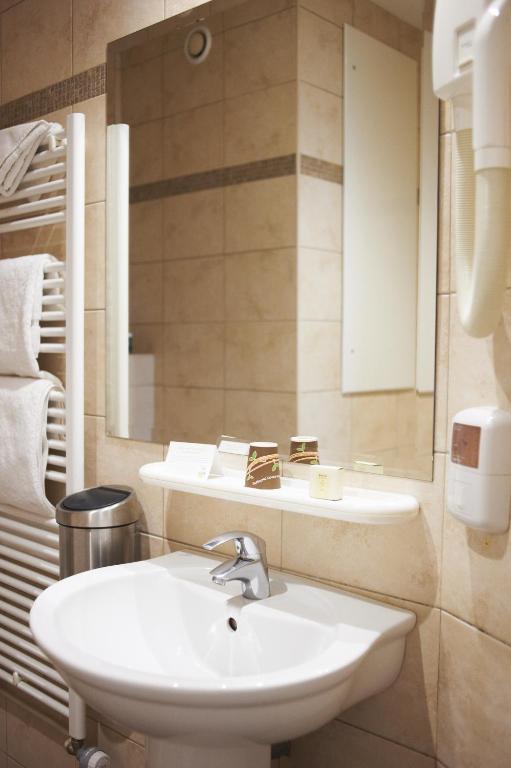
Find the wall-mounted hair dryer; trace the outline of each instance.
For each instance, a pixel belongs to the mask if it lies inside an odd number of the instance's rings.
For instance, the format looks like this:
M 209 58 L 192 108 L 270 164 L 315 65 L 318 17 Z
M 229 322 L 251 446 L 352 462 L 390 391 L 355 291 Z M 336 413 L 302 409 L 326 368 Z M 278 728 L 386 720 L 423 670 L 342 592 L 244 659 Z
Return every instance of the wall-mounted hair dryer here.
M 492 333 L 498 324 L 503 304 L 511 234 L 511 0 L 437 0 L 435 13 L 433 43 L 433 81 L 436 94 L 442 99 L 452 101 L 455 136 L 455 251 L 458 304 L 462 325 L 470 336 L 483 337 Z

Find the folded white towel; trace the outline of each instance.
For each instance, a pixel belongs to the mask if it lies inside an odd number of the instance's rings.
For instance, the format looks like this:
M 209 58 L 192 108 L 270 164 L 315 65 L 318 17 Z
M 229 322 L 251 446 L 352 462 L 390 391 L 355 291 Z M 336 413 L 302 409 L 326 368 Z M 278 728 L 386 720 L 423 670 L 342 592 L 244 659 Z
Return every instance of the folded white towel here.
M 56 388 L 55 380 L 47 378 L 33 379 L 0 377 L 0 431 L 1 439 L 0 462 L 0 505 L 7 505 L 16 509 L 46 518 L 54 517 L 54 507 L 45 496 L 45 477 L 48 455 L 48 445 L 46 433 L 48 403 L 51 390 Z
M 17 189 L 27 171 L 30 164 L 39 147 L 53 135 L 62 129 L 58 123 L 50 123 L 44 120 L 37 121 L 14 126 L 0 130 L 0 195 L 7 197 L 13 194 Z
M 0 375 L 13 375 L 35 377 L 39 376 L 39 367 L 37 359 L 40 348 L 40 323 L 42 308 L 44 266 L 55 258 L 47 254 L 36 255 L 0 260 Z

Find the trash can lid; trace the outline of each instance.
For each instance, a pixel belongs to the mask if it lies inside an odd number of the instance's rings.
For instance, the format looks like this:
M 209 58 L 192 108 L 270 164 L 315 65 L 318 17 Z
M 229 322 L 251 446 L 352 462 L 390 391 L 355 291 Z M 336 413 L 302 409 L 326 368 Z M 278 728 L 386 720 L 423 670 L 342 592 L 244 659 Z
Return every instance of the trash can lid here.
M 58 503 L 56 509 L 56 519 L 59 524 L 70 527 L 85 528 L 105 528 L 126 525 L 136 522 L 140 515 L 140 507 L 134 490 L 128 486 L 120 485 L 105 485 L 86 489 L 67 496 Z

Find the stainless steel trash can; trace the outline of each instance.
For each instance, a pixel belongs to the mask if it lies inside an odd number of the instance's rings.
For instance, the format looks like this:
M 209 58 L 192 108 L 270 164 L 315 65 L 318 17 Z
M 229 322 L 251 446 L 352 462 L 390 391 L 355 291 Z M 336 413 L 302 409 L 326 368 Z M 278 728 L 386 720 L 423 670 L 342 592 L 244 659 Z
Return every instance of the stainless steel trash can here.
M 61 500 L 56 507 L 56 519 L 59 526 L 60 566 L 60 577 L 65 578 L 71 575 L 101 567 L 135 561 L 136 525 L 140 515 L 140 507 L 134 490 L 128 486 L 118 485 L 106 485 L 87 489 L 70 495 Z

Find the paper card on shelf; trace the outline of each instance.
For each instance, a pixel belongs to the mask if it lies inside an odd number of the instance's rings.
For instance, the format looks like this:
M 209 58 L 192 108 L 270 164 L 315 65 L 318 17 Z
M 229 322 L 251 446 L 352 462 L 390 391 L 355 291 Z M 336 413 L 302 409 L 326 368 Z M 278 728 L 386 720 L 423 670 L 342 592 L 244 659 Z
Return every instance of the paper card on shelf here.
M 250 443 L 231 436 L 222 435 L 218 440 L 217 444 L 219 452 L 228 454 L 244 456 L 248 456 Z
M 171 441 L 169 447 L 166 458 L 166 464 L 170 474 L 178 478 L 181 477 L 192 478 L 200 480 L 205 480 L 214 475 L 222 475 L 221 465 L 218 459 L 216 444 L 208 444 L 180 442 Z

